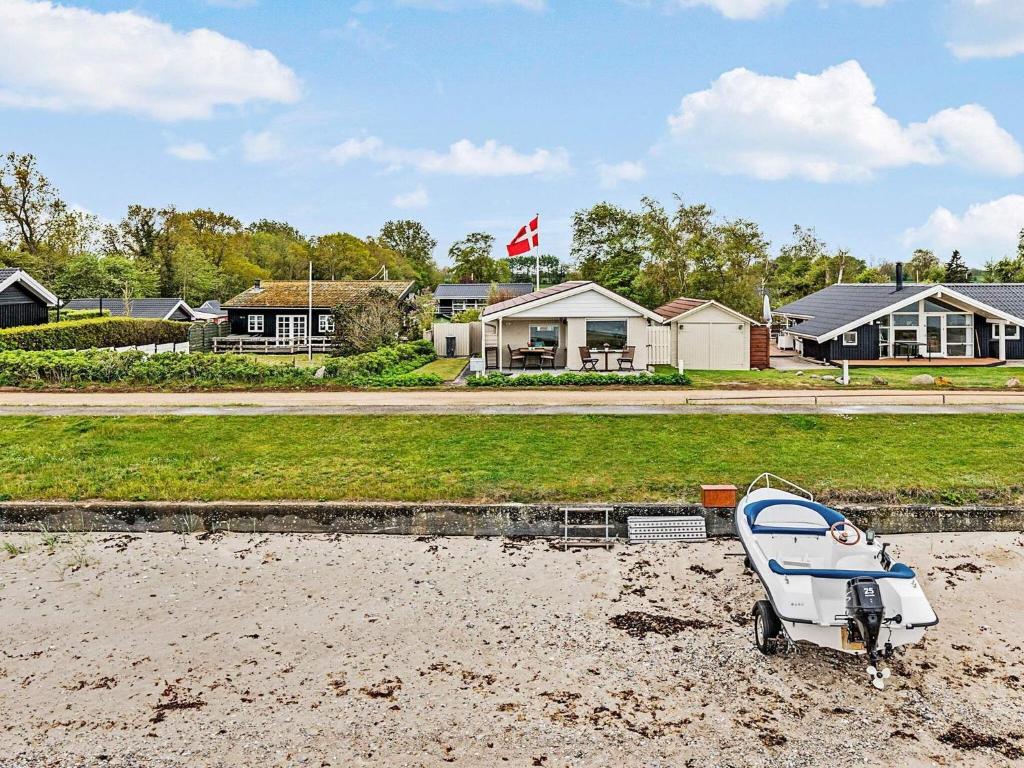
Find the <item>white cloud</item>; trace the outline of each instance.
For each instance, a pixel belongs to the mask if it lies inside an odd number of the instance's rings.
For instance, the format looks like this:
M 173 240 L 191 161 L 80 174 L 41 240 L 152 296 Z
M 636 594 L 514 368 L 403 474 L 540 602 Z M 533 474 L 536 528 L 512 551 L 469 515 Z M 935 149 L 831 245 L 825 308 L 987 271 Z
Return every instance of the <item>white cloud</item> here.
M 668 5 L 672 7 L 687 8 L 702 6 L 714 9 L 726 18 L 737 20 L 747 20 L 761 18 L 773 12 L 781 10 L 791 4 L 792 0 L 669 0 Z M 851 0 L 860 6 L 877 7 L 885 5 L 890 0 Z
M 901 238 L 905 247 L 926 247 L 945 254 L 955 249 L 960 249 L 969 263 L 979 266 L 987 260 L 1015 254 L 1020 231 L 1024 226 L 1024 195 L 1014 194 L 983 203 L 971 205 L 961 216 L 944 207 L 937 208 L 922 226 L 906 230 Z
M 396 195 L 392 200 L 392 203 L 395 207 L 403 209 L 414 209 L 426 207 L 429 203 L 429 196 L 426 190 L 421 186 L 409 192 Z
M 205 161 L 213 159 L 213 155 L 204 143 L 200 142 L 189 142 L 185 143 L 169 146 L 166 151 L 170 155 L 183 160 L 190 161 Z
M 283 143 L 279 137 L 269 130 L 260 132 L 246 132 L 242 138 L 242 145 L 243 155 L 246 161 L 256 163 L 272 161 L 281 158 L 284 153 Z
M 616 164 L 599 163 L 597 167 L 601 187 L 608 189 L 616 187 L 620 182 L 633 182 L 641 180 L 646 177 L 646 168 L 641 162 L 629 161 L 624 161 Z
M 452 144 L 445 153 L 421 149 L 406 149 L 386 146 L 377 136 L 359 139 L 349 139 L 328 151 L 328 158 L 341 165 L 361 159 L 385 165 L 392 169 L 411 167 L 422 172 L 448 175 L 497 177 L 563 173 L 569 171 L 569 157 L 564 149 L 537 149 L 531 153 L 521 153 L 511 147 L 490 139 L 479 146 L 465 138 Z
M 298 76 L 267 51 L 256 49 L 207 28 L 183 32 L 133 11 L 101 13 L 79 8 L 29 0 L 1 0 L 0 5 L 0 105 L 59 110 L 118 110 L 168 120 L 209 117 L 219 105 L 242 105 L 252 101 L 295 102 L 300 96 Z
M 533 11 L 542 11 L 547 9 L 547 0 L 396 0 L 398 5 L 429 10 L 450 11 L 460 10 L 483 6 L 511 6 Z
M 735 69 L 720 76 L 709 89 L 684 96 L 679 111 L 668 118 L 670 132 L 678 149 L 722 172 L 741 174 L 771 180 L 798 177 L 820 182 L 868 179 L 878 170 L 913 165 L 958 164 L 973 170 L 1011 176 L 1024 173 L 1024 150 L 984 107 L 970 105 L 941 111 L 924 122 L 903 125 L 877 106 L 874 85 L 857 61 L 849 61 L 814 75 L 799 73 L 793 78 L 765 76 L 746 69 Z
M 1024 5 L 1018 0 L 953 0 L 953 41 L 948 44 L 956 57 L 963 59 L 990 58 L 1008 58 L 1024 53 Z

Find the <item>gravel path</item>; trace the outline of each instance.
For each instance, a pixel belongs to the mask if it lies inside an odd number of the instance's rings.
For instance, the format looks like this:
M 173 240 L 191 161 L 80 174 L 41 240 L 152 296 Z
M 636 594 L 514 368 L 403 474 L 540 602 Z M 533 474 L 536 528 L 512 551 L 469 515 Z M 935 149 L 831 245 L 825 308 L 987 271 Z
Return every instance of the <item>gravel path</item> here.
M 920 571 L 942 622 L 922 643 L 892 663 L 894 674 L 884 694 L 871 689 L 861 661 L 807 648 L 790 657 L 763 658 L 753 647 L 748 613 L 760 590 L 743 568 L 735 540 L 695 545 L 656 544 L 563 554 L 538 541 L 284 535 L 8 535 L 0 557 L 0 762 L 5 766 L 548 766 L 1009 766 L 1024 755 L 1024 674 L 1019 623 L 1024 611 L 1024 537 L 1012 533 L 890 537 L 897 554 Z

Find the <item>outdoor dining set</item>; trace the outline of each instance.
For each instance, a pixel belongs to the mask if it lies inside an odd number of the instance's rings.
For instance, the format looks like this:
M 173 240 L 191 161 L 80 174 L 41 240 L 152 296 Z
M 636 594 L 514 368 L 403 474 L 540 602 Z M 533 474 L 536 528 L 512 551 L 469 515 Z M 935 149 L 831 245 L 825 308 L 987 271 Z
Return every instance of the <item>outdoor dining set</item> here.
M 627 346 L 621 349 L 611 348 L 608 344 L 602 347 L 593 349 L 581 345 L 578 349 L 581 361 L 581 371 L 613 371 L 612 363 L 616 362 L 618 371 L 634 371 L 635 346 Z M 532 366 L 542 370 L 546 366 L 552 369 L 556 368 L 557 347 L 536 345 L 516 348 L 507 344 L 511 369 L 518 365 L 524 370 Z M 603 363 L 603 368 L 598 367 L 598 363 Z M 612 356 L 616 356 L 614 362 Z

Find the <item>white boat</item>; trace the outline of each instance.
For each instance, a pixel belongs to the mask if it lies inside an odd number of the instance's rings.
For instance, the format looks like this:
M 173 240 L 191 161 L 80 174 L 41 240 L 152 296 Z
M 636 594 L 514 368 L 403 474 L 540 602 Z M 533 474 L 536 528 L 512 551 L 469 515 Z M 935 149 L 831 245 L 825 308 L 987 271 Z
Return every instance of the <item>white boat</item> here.
M 875 687 L 882 688 L 890 670 L 880 668 L 879 658 L 888 658 L 897 649 L 921 641 L 926 629 L 939 622 L 912 568 L 892 560 L 886 547 L 872 531 L 863 532 L 840 513 L 814 501 L 811 493 L 768 472 L 756 478 L 736 507 L 735 525 L 749 565 L 762 582 L 769 599 L 756 602 L 753 610 L 755 639 L 761 652 L 770 654 L 789 644 L 803 641 L 849 654 L 866 655 L 870 661 L 868 672 Z

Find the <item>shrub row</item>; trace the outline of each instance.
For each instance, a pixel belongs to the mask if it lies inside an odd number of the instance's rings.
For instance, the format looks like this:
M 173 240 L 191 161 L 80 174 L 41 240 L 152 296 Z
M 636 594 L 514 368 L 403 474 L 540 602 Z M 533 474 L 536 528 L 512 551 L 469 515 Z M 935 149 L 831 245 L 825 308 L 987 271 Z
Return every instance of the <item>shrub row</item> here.
M 257 385 L 291 387 L 313 387 L 325 381 L 315 378 L 315 369 L 284 364 L 265 364 L 246 356 L 207 353 L 185 354 L 172 352 L 149 355 L 133 350 L 123 352 L 92 350 L 0 351 L 0 386 L 30 387 L 47 386 L 77 386 L 93 384 L 156 385 L 211 387 L 237 385 Z M 328 381 L 359 387 L 427 387 L 441 384 L 442 380 L 438 375 L 412 373 L 419 367 L 434 358 L 433 348 L 428 344 L 429 358 L 418 341 L 414 346 L 402 345 L 340 360 L 331 360 L 325 367 Z M 391 360 L 391 365 L 380 365 L 382 359 Z
M 378 384 L 368 384 L 369 380 L 384 379 L 391 380 L 410 373 L 436 359 L 437 355 L 431 342 L 423 339 L 382 348 L 376 351 L 347 357 L 330 358 L 325 363 L 326 374 L 335 379 L 358 386 L 373 385 Z M 406 384 L 405 386 L 418 386 Z
M 0 330 L 0 350 L 58 350 L 81 349 L 176 343 L 187 341 L 188 324 L 174 321 L 150 320 L 121 317 L 104 317 L 102 318 L 71 320 L 35 326 L 24 326 Z
M 560 386 L 625 386 L 629 387 L 660 386 L 684 386 L 690 384 L 690 380 L 683 374 L 676 372 L 664 374 L 642 373 L 628 376 L 611 373 L 576 373 L 568 372 L 559 375 L 549 374 L 531 374 L 512 376 L 499 373 L 492 373 L 482 377 L 468 379 L 467 384 L 471 387 L 537 387 Z

